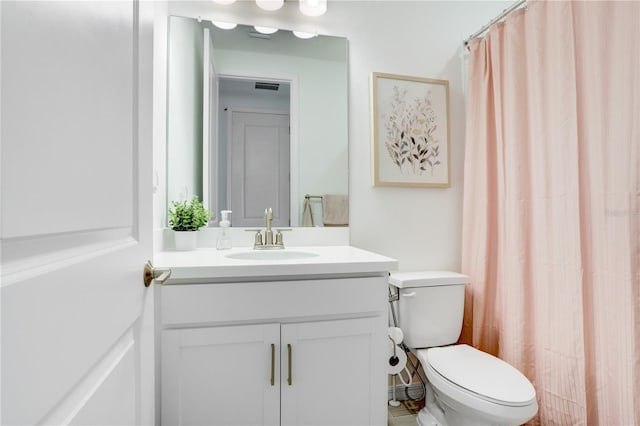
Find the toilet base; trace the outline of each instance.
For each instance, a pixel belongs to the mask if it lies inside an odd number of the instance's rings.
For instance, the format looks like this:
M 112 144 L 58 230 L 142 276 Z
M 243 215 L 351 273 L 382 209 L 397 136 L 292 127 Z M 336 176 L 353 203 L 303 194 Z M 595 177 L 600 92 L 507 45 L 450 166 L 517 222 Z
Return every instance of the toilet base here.
M 427 382 L 425 388 L 425 405 L 423 409 L 419 411 L 417 418 L 417 424 L 421 426 L 513 426 L 511 425 L 504 425 L 495 419 L 488 419 L 480 413 L 466 407 L 461 407 L 456 403 L 450 405 L 446 401 L 439 398 L 438 394 L 434 389 L 431 384 Z
M 419 426 L 441 426 L 442 424 L 438 422 L 436 418 L 427 410 L 424 408 L 420 410 L 418 414 L 416 419 Z
M 506 426 L 499 423 L 492 423 L 476 418 L 470 418 L 466 416 L 462 416 L 457 413 L 449 413 L 447 419 L 437 416 L 432 413 L 425 406 L 418 414 L 416 419 L 418 426 Z

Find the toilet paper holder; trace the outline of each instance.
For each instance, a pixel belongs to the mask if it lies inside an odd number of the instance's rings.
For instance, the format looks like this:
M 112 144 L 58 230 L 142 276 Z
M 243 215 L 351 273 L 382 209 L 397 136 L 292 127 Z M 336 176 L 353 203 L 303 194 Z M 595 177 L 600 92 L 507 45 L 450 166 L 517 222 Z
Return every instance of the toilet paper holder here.
M 403 340 L 403 333 L 401 329 L 397 327 L 389 327 L 388 332 L 388 336 L 391 342 L 390 355 L 388 359 L 389 368 L 388 370 L 389 374 L 400 376 L 400 381 L 406 386 L 410 386 L 412 383 L 412 375 L 406 366 L 407 360 L 407 356 L 405 351 L 401 344 Z M 403 372 L 406 372 L 408 379 L 404 380 Z M 396 352 L 399 348 L 402 352 Z
M 391 322 L 394 326 L 389 328 L 390 332 L 389 335 L 392 344 L 397 342 L 397 346 L 399 346 L 405 359 L 403 368 L 402 368 L 397 372 L 389 372 L 388 374 L 392 375 L 393 385 L 393 399 L 388 403 L 393 406 L 398 406 L 394 403 L 400 404 L 395 399 L 395 377 L 400 375 L 400 379 L 405 387 L 405 394 L 408 399 L 416 401 L 422 399 L 426 396 L 426 385 L 422 377 L 418 373 L 417 378 L 422 384 L 423 395 L 419 398 L 414 398 L 409 396 L 408 391 L 409 387 L 413 384 L 413 375 L 406 365 L 410 364 L 415 373 L 418 371 L 418 367 L 411 358 L 406 356 L 409 351 L 405 344 L 401 343 L 404 336 L 395 339 L 390 335 L 395 333 L 391 331 L 396 329 L 401 333 L 403 333 L 401 329 L 397 327 L 398 323 L 394 306 L 394 303 L 400 302 L 400 289 L 392 285 L 389 285 L 388 290 L 388 298 L 391 317 Z M 397 356 L 396 349 L 395 347 L 392 355 L 391 352 L 388 361 L 390 367 L 391 365 L 389 361 L 393 356 Z M 405 382 L 402 372 L 406 372 L 409 379 Z
M 396 366 L 400 361 L 397 355 L 396 350 L 398 346 L 390 335 L 389 338 L 393 343 L 393 353 L 392 357 L 389 358 L 389 364 L 392 366 Z

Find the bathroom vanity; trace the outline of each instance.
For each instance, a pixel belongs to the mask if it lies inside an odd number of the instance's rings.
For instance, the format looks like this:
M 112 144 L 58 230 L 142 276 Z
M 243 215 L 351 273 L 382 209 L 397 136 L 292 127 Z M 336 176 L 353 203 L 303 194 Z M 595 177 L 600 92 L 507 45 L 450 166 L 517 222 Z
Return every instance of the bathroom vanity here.
M 162 252 L 155 255 L 156 267 L 172 268 L 172 276 L 156 291 L 159 401 L 161 425 L 187 425 L 192 424 L 225 425 L 386 424 L 386 355 L 388 271 L 398 268 L 395 260 L 348 246 L 331 246 L 265 251 L 237 248 L 229 250 L 201 249 L 191 252 Z

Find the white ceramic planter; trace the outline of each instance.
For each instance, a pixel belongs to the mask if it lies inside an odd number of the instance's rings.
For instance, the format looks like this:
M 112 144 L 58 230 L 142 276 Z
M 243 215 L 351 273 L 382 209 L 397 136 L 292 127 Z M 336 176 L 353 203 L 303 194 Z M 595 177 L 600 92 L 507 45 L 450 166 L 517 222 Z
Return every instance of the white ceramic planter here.
M 197 247 L 197 231 L 174 231 L 174 237 L 175 249 L 179 251 L 184 251 L 195 250 Z

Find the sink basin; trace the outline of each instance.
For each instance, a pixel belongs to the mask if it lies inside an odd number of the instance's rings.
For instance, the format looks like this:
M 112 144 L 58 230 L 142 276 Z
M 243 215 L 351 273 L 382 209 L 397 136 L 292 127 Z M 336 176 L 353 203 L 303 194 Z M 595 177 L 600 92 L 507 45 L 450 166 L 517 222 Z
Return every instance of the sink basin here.
M 316 257 L 319 255 L 312 252 L 288 250 L 258 250 L 228 254 L 225 256 L 232 259 L 245 260 L 251 260 L 270 261 L 303 259 L 305 258 Z

